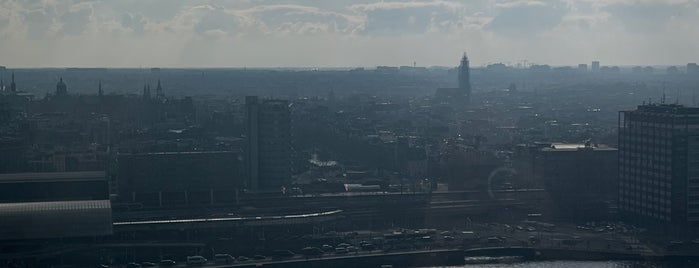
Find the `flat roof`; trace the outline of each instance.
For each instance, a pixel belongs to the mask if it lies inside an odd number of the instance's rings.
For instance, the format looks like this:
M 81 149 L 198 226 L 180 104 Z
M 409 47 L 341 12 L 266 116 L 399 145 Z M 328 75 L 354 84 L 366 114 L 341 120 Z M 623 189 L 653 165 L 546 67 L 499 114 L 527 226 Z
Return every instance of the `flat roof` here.
M 103 236 L 112 234 L 112 219 L 111 204 L 109 200 L 88 200 L 86 201 L 65 201 L 43 202 L 5 203 L 0 203 L 0 236 L 0 240 L 14 240 L 35 239 L 77 237 Z
M 106 180 L 106 171 L 80 171 L 78 172 L 53 172 L 31 173 L 16 173 L 0 174 L 0 183 L 34 182 L 63 181 Z

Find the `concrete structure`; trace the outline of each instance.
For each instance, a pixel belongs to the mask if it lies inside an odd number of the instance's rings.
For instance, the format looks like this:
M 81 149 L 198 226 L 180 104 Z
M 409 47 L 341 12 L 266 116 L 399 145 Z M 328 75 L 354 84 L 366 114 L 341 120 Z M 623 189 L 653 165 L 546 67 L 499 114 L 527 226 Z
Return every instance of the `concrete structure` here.
M 645 104 L 632 111 L 623 111 L 619 113 L 619 207 L 621 212 L 628 217 L 651 223 L 657 223 L 677 229 L 684 227 L 699 226 L 699 108 L 690 107 L 674 104 Z
M 246 163 L 247 176 L 246 185 L 247 189 L 254 192 L 272 192 L 281 191 L 282 187 L 288 186 L 291 180 L 291 118 L 288 100 L 260 100 L 255 96 L 247 96 L 246 100 L 247 120 L 247 135 L 248 141 Z

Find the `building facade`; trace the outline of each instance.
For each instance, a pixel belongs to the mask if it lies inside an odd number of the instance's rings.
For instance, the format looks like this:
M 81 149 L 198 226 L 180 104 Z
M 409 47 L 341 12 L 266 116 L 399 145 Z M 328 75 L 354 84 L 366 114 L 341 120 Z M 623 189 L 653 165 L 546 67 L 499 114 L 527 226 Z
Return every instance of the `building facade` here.
M 662 224 L 669 223 L 678 227 L 691 227 L 699 224 L 699 108 L 692 108 L 674 104 L 645 104 L 632 111 L 623 111 L 619 113 L 619 209 L 623 216 L 645 222 Z
M 537 167 L 549 193 L 555 202 L 557 214 L 567 218 L 584 219 L 601 219 L 608 215 L 616 200 L 617 170 L 617 149 L 603 145 L 592 144 L 588 142 L 583 144 L 574 144 L 554 143 L 547 147 L 540 150 L 537 159 Z
M 288 186 L 291 181 L 291 114 L 288 101 L 282 100 L 261 100 L 254 96 L 247 96 L 246 100 L 247 122 L 247 134 L 248 142 L 246 150 L 247 154 L 246 160 L 247 172 L 246 189 L 255 192 L 270 192 L 281 191 L 282 187 Z

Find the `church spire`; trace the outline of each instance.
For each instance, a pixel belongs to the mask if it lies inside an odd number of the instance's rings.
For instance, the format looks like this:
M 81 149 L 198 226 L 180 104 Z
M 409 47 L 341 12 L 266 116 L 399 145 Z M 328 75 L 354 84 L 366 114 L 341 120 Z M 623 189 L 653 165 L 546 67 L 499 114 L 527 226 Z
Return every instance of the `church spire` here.
M 150 99 L 151 95 L 150 92 L 150 88 L 149 84 L 144 84 L 143 93 L 143 98 L 146 99 Z
M 15 92 L 18 90 L 16 89 L 15 76 L 14 72 L 13 70 L 12 75 L 10 87 L 11 92 Z
M 156 89 L 156 94 L 157 98 L 163 98 L 164 96 L 162 88 L 160 79 L 158 79 L 158 81 Z

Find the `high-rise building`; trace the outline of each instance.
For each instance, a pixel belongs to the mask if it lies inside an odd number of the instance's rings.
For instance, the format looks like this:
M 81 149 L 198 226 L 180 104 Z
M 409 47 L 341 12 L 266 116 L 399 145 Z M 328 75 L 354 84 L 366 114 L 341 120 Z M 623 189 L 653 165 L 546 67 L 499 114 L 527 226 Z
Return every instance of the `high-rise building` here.
M 469 60 L 465 52 L 460 63 L 459 69 L 458 80 L 458 86 L 460 90 L 461 88 L 462 93 L 465 97 L 467 103 L 470 102 L 471 90 L 470 73 Z
M 632 111 L 623 111 L 619 113 L 619 211 L 625 216 L 641 222 L 661 224 L 668 223 L 676 227 L 690 227 L 699 225 L 699 108 L 690 108 L 678 104 L 645 104 Z
M 247 136 L 248 140 L 246 161 L 247 171 L 246 188 L 254 192 L 271 192 L 280 191 L 284 186 L 288 186 L 291 178 L 291 115 L 288 101 L 280 100 L 259 100 L 257 96 L 246 96 L 247 122 Z
M 599 72 L 600 70 L 600 62 L 598 61 L 592 61 L 591 66 L 591 71 L 594 72 Z

